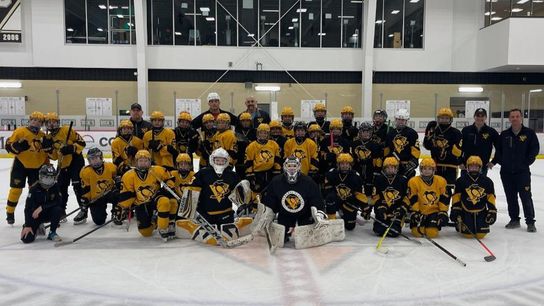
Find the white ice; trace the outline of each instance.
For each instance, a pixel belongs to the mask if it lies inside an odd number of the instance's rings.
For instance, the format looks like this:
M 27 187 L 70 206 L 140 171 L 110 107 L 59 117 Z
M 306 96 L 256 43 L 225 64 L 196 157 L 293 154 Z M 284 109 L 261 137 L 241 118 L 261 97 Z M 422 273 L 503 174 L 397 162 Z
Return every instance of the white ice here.
M 24 245 L 19 239 L 23 217 L 25 190 L 16 211 L 16 223 L 13 227 L 6 224 L 3 217 L 9 186 L 10 159 L 0 159 L 0 171 L 4 184 L 0 191 L 1 212 L 0 259 L 0 305 L 174 305 L 179 304 L 264 305 L 358 305 L 362 304 L 385 305 L 438 305 L 535 305 L 544 303 L 544 228 L 535 223 L 540 232 L 527 234 L 524 224 L 520 229 L 508 230 L 503 227 L 509 219 L 498 167 L 489 172 L 497 192 L 498 219 L 491 232 L 483 241 L 498 257 L 494 262 L 485 262 L 486 251 L 474 240 L 461 238 L 453 228 L 444 228 L 436 241 L 466 262 L 467 266 L 463 267 L 422 238 L 423 246 L 417 246 L 402 238 L 387 238 L 383 245 L 389 249 L 389 254 L 376 253 L 375 246 L 379 238 L 371 233 L 371 224 L 367 223 L 347 233 L 345 241 L 311 249 L 296 250 L 292 247 L 277 250 L 274 256 L 269 255 L 264 238 L 260 237 L 244 246 L 232 249 L 204 245 L 190 240 L 175 240 L 165 244 L 155 235 L 149 238 L 140 237 L 134 221 L 129 232 L 113 227 L 104 228 L 73 244 L 57 248 L 42 237 L 30 245 Z M 544 198 L 541 193 L 544 185 L 544 160 L 538 160 L 532 168 L 533 197 L 537 221 L 544 213 Z M 90 218 L 88 224 L 74 226 L 71 219 L 57 231 L 65 239 L 74 238 L 94 228 Z M 73 192 L 69 201 L 69 210 L 77 208 Z M 403 232 L 410 235 L 406 227 Z

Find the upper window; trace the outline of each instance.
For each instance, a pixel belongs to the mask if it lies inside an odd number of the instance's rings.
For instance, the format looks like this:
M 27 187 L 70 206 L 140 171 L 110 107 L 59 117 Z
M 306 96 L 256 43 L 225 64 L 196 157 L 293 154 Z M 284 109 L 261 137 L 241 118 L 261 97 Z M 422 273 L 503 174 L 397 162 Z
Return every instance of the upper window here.
M 148 32 L 148 43 L 155 45 L 170 45 L 174 44 L 185 45 L 240 46 L 295 47 L 308 47 L 361 48 L 362 18 L 363 0 L 220 0 L 147 0 L 148 29 L 154 29 Z
M 423 29 L 424 19 L 424 0 L 377 0 L 376 19 L 375 25 L 374 48 L 423 48 L 423 39 L 424 33 Z
M 485 6 L 484 19 L 485 27 L 510 17 L 531 17 L 535 16 L 540 17 L 544 16 L 544 0 L 483 0 Z
M 103 44 L 135 44 L 135 28 L 133 4 L 134 0 L 65 0 L 65 27 L 66 43 Z

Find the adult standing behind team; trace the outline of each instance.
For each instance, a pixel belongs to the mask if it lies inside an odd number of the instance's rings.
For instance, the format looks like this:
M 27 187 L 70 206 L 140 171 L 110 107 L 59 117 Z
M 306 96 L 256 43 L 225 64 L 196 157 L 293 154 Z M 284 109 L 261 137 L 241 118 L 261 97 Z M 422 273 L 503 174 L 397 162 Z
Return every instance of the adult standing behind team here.
M 253 127 L 256 128 L 260 125 L 258 124 L 264 123 L 269 124 L 271 120 L 270 117 L 269 113 L 263 110 L 258 107 L 258 101 L 255 97 L 251 96 L 247 96 L 245 100 L 246 109 L 244 112 L 240 113 L 238 117 L 240 117 L 241 114 L 245 112 L 249 113 L 253 122 Z
M 131 105 L 130 114 L 130 120 L 133 125 L 133 135 L 139 138 L 139 139 L 143 139 L 143 135 L 148 131 L 152 129 L 152 125 L 150 122 L 143 119 L 143 113 L 141 105 L 138 103 L 134 103 Z
M 487 117 L 487 111 L 482 108 L 478 108 L 474 114 L 474 122 L 472 125 L 464 127 L 462 130 L 462 147 L 461 145 L 463 163 L 460 166 L 465 173 L 465 166 L 467 161 L 470 156 L 479 156 L 483 163 L 481 170 L 483 175 L 487 175 L 488 166 L 492 166 L 490 163 L 490 159 L 493 147 L 496 147 L 499 136 L 498 132 L 493 128 L 486 125 Z
M 522 113 L 520 109 L 512 109 L 509 114 L 509 119 L 511 127 L 501 132 L 496 148 L 495 156 L 493 158 L 491 167 L 497 163 L 501 165 L 500 173 L 507 201 L 509 215 L 511 220 L 506 226 L 507 229 L 520 228 L 520 223 L 518 197 L 518 192 L 521 199 L 528 232 L 536 232 L 535 221 L 534 219 L 535 215 L 531 191 L 531 177 L 530 168 L 539 152 L 539 142 L 535 132 L 531 129 L 522 125 Z
M 201 128 L 203 116 L 206 114 L 212 114 L 216 120 L 217 116 L 221 113 L 225 113 L 229 115 L 230 119 L 230 124 L 236 126 L 238 123 L 238 118 L 233 114 L 220 108 L 220 97 L 218 93 L 212 92 L 209 93 L 207 98 L 209 107 L 209 109 L 198 116 L 192 121 L 192 127 L 196 130 Z

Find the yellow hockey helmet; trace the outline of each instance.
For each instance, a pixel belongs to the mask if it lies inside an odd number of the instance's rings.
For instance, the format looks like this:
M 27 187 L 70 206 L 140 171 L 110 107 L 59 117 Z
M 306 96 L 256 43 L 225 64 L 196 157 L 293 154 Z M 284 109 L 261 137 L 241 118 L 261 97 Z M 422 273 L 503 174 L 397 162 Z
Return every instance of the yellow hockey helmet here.
M 181 120 L 190 121 L 188 122 L 192 121 L 192 117 L 191 114 L 185 111 L 183 111 L 179 113 L 177 121 L 178 120 L 179 121 Z
M 45 117 L 43 113 L 41 112 L 35 111 L 31 113 L 29 117 L 29 120 L 38 120 L 43 122 L 45 119 Z
M 308 131 L 309 133 L 314 132 L 322 132 L 322 131 L 321 127 L 317 124 L 311 124 L 308 129 Z
M 314 112 L 319 111 L 325 111 L 326 113 L 327 109 L 326 107 L 325 104 L 321 103 L 317 103 L 316 105 L 315 103 L 313 110 Z
M 274 128 L 282 128 L 282 125 L 280 121 L 278 120 L 274 120 L 272 121 L 271 121 L 269 126 L 271 129 Z
M 58 121 L 60 120 L 58 114 L 55 112 L 49 112 L 44 116 L 46 122 L 47 121 Z
M 214 116 L 212 114 L 209 113 L 205 114 L 202 118 L 202 122 L 204 123 L 212 121 L 214 121 Z
M 219 121 L 226 122 L 230 123 L 230 116 L 226 113 L 220 113 L 217 117 L 216 121 L 217 119 L 218 123 Z
M 354 114 L 353 108 L 352 107 L 348 105 L 349 106 L 344 106 L 341 111 L 341 114 L 348 113 Z
M 145 150 L 140 150 L 136 153 L 135 158 L 136 161 L 140 159 L 141 158 L 146 158 L 150 160 L 151 160 L 151 155 L 149 151 Z
M 353 158 L 350 154 L 346 153 L 342 153 L 338 155 L 336 160 L 337 164 L 339 163 L 346 162 L 351 164 L 352 162 L 353 164 Z
M 270 127 L 269 125 L 265 123 L 261 123 L 261 125 L 260 123 L 257 129 L 257 132 L 261 132 L 262 131 L 266 132 L 270 132 Z
M 430 158 L 426 157 L 428 158 L 423 158 L 419 166 L 420 166 L 420 169 L 429 167 L 435 169 L 436 169 L 436 165 L 435 161 L 431 158 Z
M 386 157 L 384 161 L 382 167 L 383 165 L 383 168 L 390 166 L 397 167 L 399 166 L 399 161 L 394 157 Z
M 480 157 L 479 156 L 471 155 L 467 160 L 466 165 L 467 169 L 470 165 L 477 165 L 481 168 L 483 165 L 483 163 Z
M 164 120 L 165 118 L 164 114 L 162 112 L 158 111 L 153 111 L 150 117 L 150 120 Z
M 191 163 L 191 157 L 186 153 L 180 153 L 176 159 L 176 163 L 186 162 Z
M 294 112 L 292 108 L 290 107 L 285 107 L 282 109 L 281 116 L 294 116 Z
M 240 121 L 247 120 L 251 121 L 252 120 L 251 115 L 251 114 L 247 112 L 243 112 L 242 114 L 241 112 L 239 119 Z
M 130 120 L 126 119 L 120 122 L 119 128 L 133 128 L 133 124 Z
M 343 123 L 341 119 L 332 119 L 330 123 L 330 129 L 342 129 L 343 127 Z
M 437 117 L 446 116 L 450 118 L 453 118 L 453 113 L 451 109 L 447 107 L 439 109 L 438 114 L 437 112 Z

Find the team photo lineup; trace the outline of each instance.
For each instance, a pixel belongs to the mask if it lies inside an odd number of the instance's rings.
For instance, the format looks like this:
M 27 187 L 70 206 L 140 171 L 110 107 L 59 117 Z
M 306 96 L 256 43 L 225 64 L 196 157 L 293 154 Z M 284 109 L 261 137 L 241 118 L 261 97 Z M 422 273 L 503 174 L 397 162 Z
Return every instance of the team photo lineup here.
M 476 239 L 491 255 L 485 258 L 493 260 L 494 256 L 481 241 L 490 231 L 497 218 L 494 183 L 486 174 L 496 165 L 500 165 L 500 178 L 505 191 L 510 221 L 505 228 L 514 229 L 521 227 L 519 196 L 528 233 L 536 232 L 530 169 L 539 152 L 539 141 L 534 131 L 522 124 L 522 110 L 511 109 L 508 116 L 511 127 L 499 133 L 487 124 L 487 110 L 479 108 L 473 113 L 473 123 L 460 130 L 452 126 L 454 114 L 450 108 L 439 108 L 435 120 L 428 124 L 421 144 L 417 132 L 408 125 L 409 110 L 400 109 L 390 116 L 383 110 L 374 110 L 371 122 L 355 122 L 352 106 L 343 107 L 340 114 L 328 114 L 325 104 L 318 103 L 313 108 L 314 122 L 296 122 L 292 107 L 283 107 L 277 121 L 258 107 L 258 101 L 250 96 L 245 99 L 246 110 L 237 116 L 220 108 L 221 99 L 218 93 L 210 92 L 207 98 L 209 109 L 193 119 L 189 112 L 179 112 L 175 129 L 165 128 L 165 114 L 154 110 L 145 121 L 140 103 L 131 104 L 130 119 L 121 121 L 111 146 L 112 162 L 105 161 L 103 152 L 97 147 L 89 147 L 72 125 L 61 126 L 59 116 L 52 112 L 30 114 L 28 126 L 18 127 L 6 141 L 6 150 L 14 156 L 6 209 L 7 224 L 15 225 L 15 207 L 24 201 L 24 220 L 19 238 L 25 243 L 33 243 L 40 235 L 55 242 L 55 246 L 72 243 L 109 224 L 128 230 L 132 222 L 143 237 L 158 236 L 164 243 L 179 238 L 230 248 L 248 243 L 259 235 L 265 236 L 271 253 L 290 242 L 298 249 L 314 247 L 341 240 L 358 225 L 370 224 L 374 233 L 381 237 L 377 249 L 385 237 L 400 237 L 420 244 L 418 238 L 427 239 L 453 258 L 457 259 L 435 241 L 442 229 L 457 231 L 461 238 Z M 97 227 L 76 239 L 69 239 L 71 226 L 85 223 L 90 218 Z M 72 211 L 67 210 L 68 191 L 71 184 L 79 207 Z M 420 144 L 430 152 L 430 157 L 421 157 Z M 21 199 L 23 188 L 28 188 L 28 198 Z

